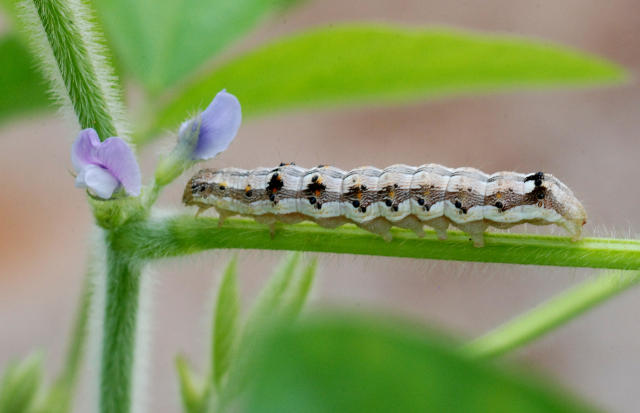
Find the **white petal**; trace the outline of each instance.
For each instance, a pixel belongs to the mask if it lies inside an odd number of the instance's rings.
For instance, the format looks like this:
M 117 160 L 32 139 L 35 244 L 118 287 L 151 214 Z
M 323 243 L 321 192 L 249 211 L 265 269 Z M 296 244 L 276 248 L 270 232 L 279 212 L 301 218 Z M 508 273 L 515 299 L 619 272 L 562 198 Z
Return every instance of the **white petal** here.
M 99 197 L 105 199 L 109 199 L 119 184 L 118 180 L 105 169 L 94 165 L 88 165 L 84 170 L 84 184 L 94 193 Z

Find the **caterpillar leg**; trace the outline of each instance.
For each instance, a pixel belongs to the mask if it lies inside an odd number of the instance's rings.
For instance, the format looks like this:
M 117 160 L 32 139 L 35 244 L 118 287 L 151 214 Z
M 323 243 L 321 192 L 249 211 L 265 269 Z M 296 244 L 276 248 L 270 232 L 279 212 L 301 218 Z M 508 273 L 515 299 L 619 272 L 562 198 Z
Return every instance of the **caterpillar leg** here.
M 443 240 L 447 240 L 447 230 L 449 226 L 449 221 L 444 217 L 438 217 L 425 222 L 426 225 L 434 229 L 437 235 L 438 239 Z
M 479 248 L 484 247 L 484 233 L 479 233 L 474 234 L 470 234 L 474 247 Z
M 197 211 L 195 215 L 195 218 L 197 218 L 199 217 L 201 213 L 205 212 L 206 210 L 210 208 L 210 207 L 199 206 Z
M 407 217 L 393 224 L 396 226 L 414 231 L 417 237 L 422 238 L 424 237 L 424 224 L 420 220 L 413 216 L 407 216 Z
M 368 231 L 382 236 L 385 241 L 392 241 L 392 236 L 390 230 L 393 225 L 383 218 L 377 218 L 373 220 L 365 223 L 358 223 L 357 225 L 364 229 Z
M 568 232 L 571 237 L 571 241 L 575 242 L 581 239 L 582 231 L 582 227 L 586 221 L 580 222 L 566 220 L 562 222 L 557 223 L 564 228 Z
M 476 221 L 463 224 L 453 224 L 461 230 L 469 234 L 474 246 L 479 248 L 484 246 L 484 233 L 488 225 L 483 221 Z
M 254 216 L 255 221 L 261 224 L 267 225 L 269 227 L 270 233 L 270 237 L 273 239 L 275 236 L 275 225 L 277 221 L 277 219 L 274 215 L 270 214 L 266 214 L 262 215 L 258 215 Z
M 216 208 L 216 212 L 217 211 L 219 216 L 218 221 L 218 227 L 221 227 L 224 223 L 227 217 L 234 215 L 232 212 L 222 209 L 220 209 Z

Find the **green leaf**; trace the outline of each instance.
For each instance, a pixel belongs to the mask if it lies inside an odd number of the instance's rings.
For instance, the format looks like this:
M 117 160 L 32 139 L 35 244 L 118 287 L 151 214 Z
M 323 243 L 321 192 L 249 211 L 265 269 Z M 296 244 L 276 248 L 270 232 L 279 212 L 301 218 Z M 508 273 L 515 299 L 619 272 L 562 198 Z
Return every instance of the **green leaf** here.
M 213 381 L 217 389 L 220 388 L 222 380 L 230 365 L 234 343 L 236 337 L 238 316 L 239 312 L 239 303 L 237 283 L 237 257 L 234 256 L 226 269 L 222 279 L 217 298 L 214 319 L 212 343 L 212 367 Z
M 201 0 L 98 0 L 96 6 L 110 41 L 123 64 L 150 92 L 158 92 L 180 80 L 233 41 L 256 25 L 263 16 L 286 5 L 283 0 L 219 0 L 215 1 Z
M 49 107 L 49 100 L 47 96 L 48 87 L 44 78 L 36 68 L 36 62 L 27 48 L 16 35 L 11 34 L 0 38 L 0 84 L 0 122 L 16 115 L 44 109 Z
M 158 110 L 153 132 L 166 128 L 175 129 L 187 114 L 204 107 L 218 91 L 224 88 L 238 97 L 243 106 L 243 115 L 248 116 L 284 109 L 352 103 L 397 102 L 467 93 L 490 92 L 520 88 L 529 88 L 588 85 L 620 82 L 626 75 L 622 68 L 603 59 L 547 42 L 512 36 L 459 31 L 445 28 L 428 29 L 393 27 L 370 24 L 354 24 L 319 28 L 282 39 L 238 57 L 194 80 L 167 104 Z
M 299 314 L 306 301 L 314 279 L 317 266 L 317 259 L 314 258 L 299 274 L 297 274 L 291 282 L 286 292 L 286 294 L 280 306 L 281 308 L 279 312 L 284 319 L 285 320 L 294 320 Z
M 244 368 L 248 356 L 261 347 L 267 333 L 281 324 L 290 324 L 299 313 L 308 295 L 316 271 L 316 263 L 315 259 L 299 273 L 296 272 L 301 257 L 301 253 L 289 253 L 278 266 L 259 295 L 248 316 L 240 338 L 235 356 L 233 367 L 229 372 L 228 385 L 219 389 L 221 394 L 232 395 L 242 391 L 243 385 L 247 378 L 246 374 L 252 374 Z M 213 405 L 209 412 L 218 411 Z
M 302 322 L 285 329 L 266 342 L 247 365 L 251 372 L 246 394 L 239 403 L 236 399 L 233 411 L 268 413 L 304 412 L 309 413 L 336 412 L 490 412 L 494 413 L 505 412 L 533 413 L 538 412 L 584 412 L 592 410 L 550 388 L 519 375 L 500 370 L 495 367 L 465 358 L 455 352 L 450 344 L 425 333 L 413 326 L 385 323 L 341 315 L 309 322 Z
M 177 356 L 175 362 L 175 364 L 178 375 L 181 398 L 185 412 L 190 413 L 200 413 L 203 411 L 204 395 L 203 387 L 200 380 L 196 378 L 187 361 L 183 356 Z
M 23 413 L 28 411 L 33 404 L 41 384 L 42 376 L 42 358 L 41 354 L 34 354 L 20 362 L 13 362 L 8 365 L 3 375 L 2 381 L 0 383 L 0 413 Z
M 301 257 L 301 253 L 289 253 L 286 258 L 282 261 L 261 292 L 258 297 L 248 316 L 244 333 L 246 335 L 252 335 L 263 326 L 276 322 L 281 310 L 282 301 L 290 284 Z M 247 340 L 243 337 L 243 341 Z
M 247 317 L 241 336 L 239 345 L 242 347 L 238 352 L 245 352 L 246 348 L 254 345 L 259 339 L 265 330 L 274 324 L 280 321 L 281 309 L 282 303 L 293 277 L 301 257 L 299 252 L 288 253 L 286 257 L 282 260 L 259 294 Z

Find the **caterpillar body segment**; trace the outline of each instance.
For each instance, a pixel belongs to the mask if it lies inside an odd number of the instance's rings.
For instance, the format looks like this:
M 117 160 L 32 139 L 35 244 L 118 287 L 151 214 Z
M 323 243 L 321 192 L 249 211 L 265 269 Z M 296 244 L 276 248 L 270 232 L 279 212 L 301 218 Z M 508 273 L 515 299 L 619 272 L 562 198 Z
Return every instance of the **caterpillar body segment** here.
M 528 174 L 505 171 L 488 175 L 476 169 L 465 167 L 452 169 L 436 164 L 417 166 L 393 165 L 383 169 L 368 166 L 346 171 L 330 166 L 320 166 L 308 169 L 292 164 L 282 164 L 275 168 L 260 168 L 249 170 L 233 168 L 201 170 L 192 177 L 184 190 L 183 201 L 186 205 L 197 205 L 200 209 L 215 208 L 222 219 L 232 215 L 248 216 L 272 227 L 275 222 L 294 223 L 306 220 L 313 221 L 324 227 L 333 228 L 349 222 L 391 240 L 389 229 L 393 226 L 411 229 L 419 236 L 424 236 L 424 225 L 434 228 L 439 238 L 446 239 L 446 229 L 451 225 L 469 234 L 475 246 L 483 246 L 483 234 L 487 227 L 507 228 L 524 223 L 539 225 L 555 224 L 562 227 L 576 240 L 580 238 L 582 227 L 586 222 L 586 212 L 571 190 L 552 175 L 539 172 Z

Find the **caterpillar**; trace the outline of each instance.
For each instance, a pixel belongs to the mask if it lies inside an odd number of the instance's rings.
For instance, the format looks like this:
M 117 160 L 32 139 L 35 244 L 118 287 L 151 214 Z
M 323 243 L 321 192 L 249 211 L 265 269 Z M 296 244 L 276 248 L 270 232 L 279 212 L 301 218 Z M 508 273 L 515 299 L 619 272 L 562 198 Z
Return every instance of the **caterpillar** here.
M 220 225 L 227 216 L 238 215 L 253 217 L 256 221 L 269 225 L 273 234 L 275 222 L 295 223 L 305 220 L 313 221 L 324 227 L 333 228 L 346 223 L 353 223 L 366 230 L 380 235 L 387 240 L 391 239 L 390 228 L 394 226 L 411 229 L 420 237 L 424 236 L 424 226 L 433 227 L 439 239 L 446 239 L 447 228 L 452 225 L 467 233 L 476 247 L 484 246 L 484 231 L 489 227 L 506 228 L 525 223 L 540 225 L 555 224 L 565 229 L 575 241 L 579 239 L 586 220 L 586 212 L 571 190 L 552 175 L 541 172 L 526 174 L 504 171 L 488 175 L 474 168 L 466 167 L 452 169 L 436 164 L 428 164 L 417 167 L 402 165 L 393 165 L 383 169 L 368 166 L 346 171 L 330 166 L 321 165 L 309 170 L 296 165 L 283 163 L 275 168 L 260 168 L 249 170 L 233 168 L 200 170 L 189 180 L 183 195 L 183 204 L 199 206 L 199 213 L 213 206 L 220 215 Z

